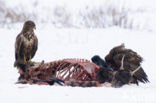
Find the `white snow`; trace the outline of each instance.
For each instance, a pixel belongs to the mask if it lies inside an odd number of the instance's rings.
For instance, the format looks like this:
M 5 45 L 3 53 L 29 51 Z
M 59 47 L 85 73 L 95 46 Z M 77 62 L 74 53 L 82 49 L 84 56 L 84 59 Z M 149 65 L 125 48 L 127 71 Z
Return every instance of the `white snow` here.
M 96 8 L 100 6 L 100 5 L 107 0 L 100 0 L 96 2 L 98 0 L 69 0 L 68 2 L 64 0 L 57 0 L 59 1 L 51 0 L 39 0 L 38 6 L 34 10 L 41 15 L 39 16 L 39 20 L 41 20 L 40 18 L 49 20 L 54 19 L 55 23 L 60 26 L 53 26 L 55 24 L 38 22 L 38 19 L 36 23 L 37 28 L 35 32 L 39 40 L 39 47 L 33 61 L 40 61 L 44 60 L 47 62 L 67 58 L 81 58 L 90 60 L 92 56 L 97 54 L 104 58 L 113 47 L 124 43 L 126 47 L 132 49 L 142 56 L 144 59 L 142 66 L 149 77 L 150 83 L 144 84 L 140 83 L 140 86 L 132 85 L 126 85 L 121 88 L 101 87 L 81 88 L 83 87 L 70 87 L 52 86 L 21 84 L 15 84 L 19 76 L 17 69 L 13 67 L 14 59 L 14 47 L 15 39 L 17 35 L 22 29 L 23 23 L 18 23 L 14 25 L 10 25 L 10 29 L 6 28 L 0 28 L 0 91 L 0 103 L 102 103 L 106 102 L 127 103 L 156 103 L 156 71 L 155 67 L 156 55 L 156 34 L 155 30 L 156 28 L 155 13 L 156 8 L 154 4 L 154 0 L 117 0 L 126 7 L 130 9 L 134 15 L 128 15 L 128 17 L 134 19 L 134 29 L 124 29 L 119 27 L 101 28 L 93 28 L 95 27 L 88 28 L 84 27 L 84 25 L 80 23 L 81 21 L 77 13 L 80 10 L 83 14 L 87 14 L 84 9 L 87 5 L 91 8 L 88 12 L 92 11 L 92 8 Z M 77 27 L 70 28 L 58 23 L 64 19 L 59 19 L 52 14 L 47 19 L 47 16 L 51 9 L 50 8 L 61 7 L 65 7 L 66 11 L 69 11 L 72 19 L 68 21 L 82 29 L 78 29 Z M 5 0 L 7 5 L 12 8 L 20 4 L 25 6 L 28 12 L 31 12 L 32 5 L 37 0 L 32 0 L 30 5 L 28 5 L 30 1 L 26 0 Z M 113 2 L 115 6 L 119 3 L 114 0 L 110 0 L 109 4 Z M 105 24 L 110 24 L 109 19 Z M 60 14 L 64 11 L 59 11 Z M 61 28 L 57 28 L 61 26 Z
M 142 65 L 145 71 L 148 75 L 151 83 L 145 84 L 140 84 L 140 86 L 132 85 L 127 85 L 121 88 L 100 87 L 84 88 L 79 87 L 71 88 L 73 87 L 50 86 L 29 85 L 27 84 L 24 85 L 20 84 L 15 84 L 19 75 L 17 70 L 13 67 L 14 57 L 14 46 L 15 38 L 20 31 L 20 29 L 13 29 L 9 30 L 7 29 L 0 29 L 0 33 L 2 37 L 0 41 L 0 84 L 0 100 L 4 103 L 8 103 L 13 102 L 18 103 L 22 102 L 23 103 L 42 103 L 44 102 L 49 103 L 53 102 L 62 103 L 62 102 L 69 103 L 75 102 L 76 103 L 82 102 L 83 103 L 108 102 L 133 103 L 156 103 L 156 75 L 155 77 L 156 72 L 155 68 L 156 54 L 156 49 L 154 45 L 156 42 L 156 37 L 155 33 L 149 32 L 136 31 L 126 30 L 118 28 L 100 29 L 59 29 L 47 27 L 43 28 L 38 27 L 41 25 L 38 25 L 37 28 L 38 28 L 35 32 L 38 37 L 39 41 L 39 48 L 33 60 L 36 61 L 40 61 L 45 60 L 46 62 L 66 58 L 81 58 L 90 59 L 93 55 L 98 54 L 103 57 L 109 52 L 109 50 L 115 46 L 122 44 L 120 43 L 125 43 L 126 47 L 138 52 L 144 59 Z

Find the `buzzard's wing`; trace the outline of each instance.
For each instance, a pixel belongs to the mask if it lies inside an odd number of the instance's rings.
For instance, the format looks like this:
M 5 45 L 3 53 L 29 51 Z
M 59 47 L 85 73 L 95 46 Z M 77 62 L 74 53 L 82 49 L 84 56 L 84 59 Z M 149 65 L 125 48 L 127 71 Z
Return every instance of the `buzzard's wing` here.
M 134 77 L 138 80 L 143 83 L 145 83 L 149 82 L 147 74 L 145 72 L 142 67 L 137 71 L 136 71 L 134 75 L 132 76 Z M 133 64 L 129 64 L 128 62 L 128 64 L 130 68 L 126 68 L 132 71 L 133 71 L 139 66 L 137 66 Z
M 145 83 L 149 82 L 147 74 L 145 72 L 142 67 L 137 71 L 135 72 L 133 76 L 134 78 L 135 79 L 143 83 Z M 137 69 L 138 67 L 138 66 L 132 63 L 128 62 L 124 62 L 124 67 L 126 71 L 131 72 Z
M 144 71 L 142 67 L 140 67 L 142 68 L 138 70 L 134 75 L 134 77 L 135 77 L 140 81 L 144 83 L 150 82 L 148 79 L 148 77 L 146 73 Z
M 135 65 L 140 66 L 140 64 L 143 60 L 142 57 L 132 50 L 130 49 L 126 49 L 124 45 L 123 44 L 119 46 L 113 48 L 105 58 L 106 62 L 110 65 L 113 66 L 114 69 L 119 68 L 119 67 L 121 64 L 121 60 L 124 54 L 125 56 L 124 61 L 131 63 Z
M 20 34 L 16 37 L 15 48 L 15 58 L 14 67 L 19 66 L 19 64 L 23 63 L 23 60 L 20 58 L 24 58 L 21 56 L 23 56 L 22 52 L 23 53 L 22 51 L 23 49 L 24 40 L 21 34 Z
M 23 47 L 22 48 L 23 44 L 23 39 L 21 34 L 20 34 L 16 37 L 15 48 L 15 57 L 16 61 L 19 57 L 20 56 L 22 55 L 20 53 Z
M 38 40 L 36 36 L 34 36 L 34 43 L 32 45 L 33 47 L 31 55 L 31 58 L 33 58 L 38 48 Z

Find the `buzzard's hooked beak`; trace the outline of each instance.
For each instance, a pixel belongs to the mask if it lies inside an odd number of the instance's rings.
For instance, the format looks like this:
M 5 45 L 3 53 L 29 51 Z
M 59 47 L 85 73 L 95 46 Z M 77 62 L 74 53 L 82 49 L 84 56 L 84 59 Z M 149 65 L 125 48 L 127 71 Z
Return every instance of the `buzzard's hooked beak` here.
M 34 28 L 36 31 L 36 26 Z

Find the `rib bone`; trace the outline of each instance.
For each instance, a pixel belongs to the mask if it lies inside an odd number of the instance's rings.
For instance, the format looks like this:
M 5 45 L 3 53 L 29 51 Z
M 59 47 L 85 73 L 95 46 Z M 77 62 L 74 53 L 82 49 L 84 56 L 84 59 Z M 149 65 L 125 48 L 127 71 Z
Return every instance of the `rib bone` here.
M 141 67 L 140 65 L 139 67 L 134 70 L 135 71 L 130 72 L 131 76 L 133 76 Z
M 124 70 L 124 69 L 123 65 L 125 64 L 123 64 L 125 56 L 124 54 L 121 61 L 121 63 L 120 70 Z

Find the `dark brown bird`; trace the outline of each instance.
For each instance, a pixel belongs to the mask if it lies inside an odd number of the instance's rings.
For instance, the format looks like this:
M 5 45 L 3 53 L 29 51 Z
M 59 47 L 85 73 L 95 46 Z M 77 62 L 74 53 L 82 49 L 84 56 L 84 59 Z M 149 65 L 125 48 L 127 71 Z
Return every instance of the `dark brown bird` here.
M 144 71 L 142 67 L 141 66 L 141 62 L 143 61 L 142 57 L 132 50 L 130 49 L 126 49 L 124 45 L 124 44 L 121 45 L 113 48 L 105 58 L 107 64 L 111 66 L 115 71 L 122 72 L 122 73 L 119 74 L 124 74 L 124 72 L 121 71 L 124 71 L 129 72 L 133 78 L 132 82 L 138 84 L 138 81 L 140 81 L 144 83 L 149 82 L 147 75 Z
M 34 56 L 37 50 L 38 46 L 38 40 L 35 34 L 34 33 L 34 29 L 36 29 L 35 23 L 34 22 L 29 20 L 30 21 L 27 21 L 25 22 L 22 30 L 18 35 L 16 38 L 15 47 L 15 60 L 14 67 L 21 67 L 29 63 L 31 63 L 31 60 Z

